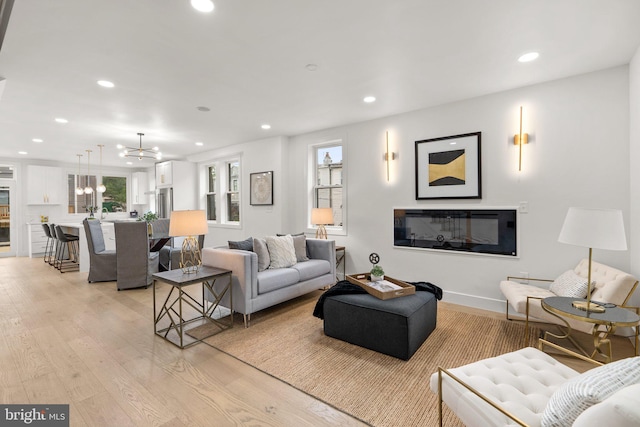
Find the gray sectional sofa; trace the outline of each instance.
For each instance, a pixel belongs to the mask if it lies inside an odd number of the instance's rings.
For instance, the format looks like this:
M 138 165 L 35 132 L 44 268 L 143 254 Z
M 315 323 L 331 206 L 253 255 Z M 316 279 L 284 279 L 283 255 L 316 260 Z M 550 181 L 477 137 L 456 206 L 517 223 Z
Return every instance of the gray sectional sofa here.
M 324 287 L 333 285 L 336 281 L 336 266 L 335 241 L 319 239 L 306 239 L 306 245 L 308 261 L 298 262 L 289 268 L 269 268 L 258 272 L 258 255 L 253 251 L 223 248 L 203 248 L 202 253 L 202 265 L 207 266 L 227 269 L 232 271 L 233 311 L 244 314 L 245 327 L 249 326 L 251 314 L 280 303 Z M 227 294 L 221 302 L 222 306 L 229 307 L 229 299 Z M 211 295 L 205 295 L 211 300 Z

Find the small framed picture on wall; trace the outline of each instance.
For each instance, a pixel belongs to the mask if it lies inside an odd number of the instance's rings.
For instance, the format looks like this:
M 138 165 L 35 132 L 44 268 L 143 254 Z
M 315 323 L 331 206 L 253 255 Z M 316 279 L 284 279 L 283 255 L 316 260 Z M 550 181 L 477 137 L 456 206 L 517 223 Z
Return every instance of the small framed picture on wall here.
M 268 172 L 250 173 L 250 205 L 273 205 L 273 171 L 266 171 Z

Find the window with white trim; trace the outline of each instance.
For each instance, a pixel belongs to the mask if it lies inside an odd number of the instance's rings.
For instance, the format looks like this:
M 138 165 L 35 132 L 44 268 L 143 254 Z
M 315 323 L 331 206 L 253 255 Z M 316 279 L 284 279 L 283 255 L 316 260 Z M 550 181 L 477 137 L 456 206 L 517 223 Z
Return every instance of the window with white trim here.
M 341 230 L 345 230 L 345 217 L 344 212 L 346 192 L 344 179 L 343 178 L 344 174 L 343 145 L 341 140 L 319 145 L 312 146 L 314 172 L 314 180 L 311 206 L 315 208 L 332 208 L 334 224 L 327 227 L 328 232 Z
M 241 186 L 240 177 L 241 177 L 240 166 L 240 160 L 236 158 L 217 161 L 204 166 L 204 172 L 206 175 L 204 201 L 208 221 L 214 221 L 220 224 L 225 224 L 240 225 Z

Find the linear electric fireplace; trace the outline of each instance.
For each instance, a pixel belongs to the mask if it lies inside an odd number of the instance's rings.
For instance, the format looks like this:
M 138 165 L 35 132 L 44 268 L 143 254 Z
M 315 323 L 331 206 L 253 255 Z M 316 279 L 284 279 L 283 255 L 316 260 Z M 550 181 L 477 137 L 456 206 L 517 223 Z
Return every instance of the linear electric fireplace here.
M 394 246 L 488 254 L 510 256 L 517 256 L 517 214 L 516 209 L 394 209 Z

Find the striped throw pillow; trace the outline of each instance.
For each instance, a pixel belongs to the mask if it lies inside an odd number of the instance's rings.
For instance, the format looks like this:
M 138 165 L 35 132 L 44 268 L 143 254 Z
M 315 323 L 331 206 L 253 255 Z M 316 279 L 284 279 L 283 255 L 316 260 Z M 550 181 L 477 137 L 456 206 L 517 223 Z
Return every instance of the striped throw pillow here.
M 578 275 L 572 270 L 568 270 L 552 282 L 549 289 L 550 291 L 559 296 L 567 297 L 584 298 L 587 296 L 588 287 L 587 286 L 587 279 Z
M 590 370 L 570 380 L 557 389 L 552 395 L 544 410 L 541 422 L 541 427 L 551 427 L 570 426 L 581 413 L 590 407 L 603 401 L 616 392 L 627 386 L 640 383 L 640 356 L 623 359 Z

